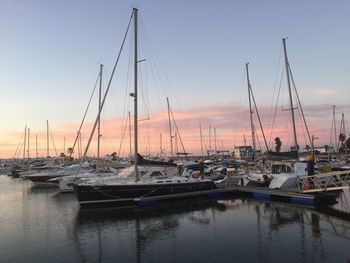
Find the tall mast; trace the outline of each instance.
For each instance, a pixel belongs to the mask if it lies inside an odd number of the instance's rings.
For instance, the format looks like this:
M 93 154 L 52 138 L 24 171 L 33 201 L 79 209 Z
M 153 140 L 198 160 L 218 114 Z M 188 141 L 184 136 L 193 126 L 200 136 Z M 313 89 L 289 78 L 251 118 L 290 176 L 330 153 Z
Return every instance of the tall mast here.
M 293 132 L 294 140 L 294 146 L 297 151 L 299 148 L 297 141 L 296 129 L 295 124 L 295 120 L 293 102 L 291 90 L 290 77 L 289 64 L 287 54 L 286 43 L 285 38 L 283 38 L 283 42 L 285 59 L 285 63 L 287 80 L 289 94 L 290 106 L 292 121 Z
M 208 156 L 210 154 L 211 150 L 211 125 L 209 125 L 209 152 Z
M 27 138 L 26 140 L 27 132 L 27 125 L 25 125 L 24 141 L 23 158 L 24 159 L 25 159 L 26 147 L 26 142 Z
M 38 146 L 37 137 L 37 133 L 35 137 L 36 141 L 36 158 L 38 158 Z
M 102 85 L 102 76 L 103 64 L 100 64 L 99 84 L 99 92 L 98 109 L 99 114 L 98 117 L 98 125 L 97 130 L 98 128 L 97 137 L 98 135 L 97 142 L 97 158 L 100 159 L 100 137 L 101 139 L 100 126 L 101 107 L 101 103 Z
M 138 73 L 138 48 L 137 44 L 138 39 L 137 38 L 138 34 L 137 30 L 138 24 L 137 26 L 138 19 L 137 21 L 138 15 L 138 10 L 137 8 L 133 8 L 134 22 L 134 95 L 134 147 L 134 159 L 135 167 L 136 181 L 139 181 L 138 166 L 138 102 L 137 98 L 138 80 L 137 81 Z
M 165 99 L 167 100 L 168 114 L 169 130 L 170 143 L 171 151 L 171 157 L 173 157 L 173 143 L 172 128 L 171 124 L 170 111 L 170 106 L 168 97 Z
M 246 73 L 247 77 L 248 95 L 249 105 L 250 121 L 251 131 L 253 151 L 253 160 L 255 163 L 256 157 L 256 146 L 255 135 L 255 131 L 253 123 L 253 112 L 251 102 L 251 87 L 250 83 L 249 72 L 248 67 L 249 63 L 246 63 Z
M 27 153 L 27 157 L 29 161 L 30 153 L 30 128 L 28 128 L 28 138 Z
M 335 107 L 337 106 L 333 105 L 333 115 L 334 131 L 334 144 L 336 154 L 338 150 L 337 143 L 337 139 L 336 126 L 335 111 Z
M 162 133 L 160 133 L 160 159 L 162 156 L 162 151 L 163 153 L 162 146 Z
M 201 124 L 199 124 L 200 134 L 201 149 L 201 153 L 202 157 L 204 156 L 203 149 L 203 138 L 202 133 Z
M 49 157 L 49 123 L 47 119 L 47 157 Z
M 66 138 L 64 137 L 63 151 L 64 156 L 66 152 L 66 151 L 65 148 L 66 148 L 65 144 L 66 146 Z
M 132 138 L 131 131 L 131 113 L 129 110 L 128 114 L 129 130 L 129 155 L 130 159 L 132 155 L 132 140 L 131 136 Z
M 214 126 L 214 145 L 215 155 L 217 152 L 217 142 L 216 133 L 216 129 Z

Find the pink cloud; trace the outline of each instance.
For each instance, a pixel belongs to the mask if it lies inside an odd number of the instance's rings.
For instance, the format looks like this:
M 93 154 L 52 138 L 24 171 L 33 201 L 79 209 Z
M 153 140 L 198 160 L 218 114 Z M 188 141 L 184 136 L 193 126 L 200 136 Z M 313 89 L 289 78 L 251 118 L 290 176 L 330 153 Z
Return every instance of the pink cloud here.
M 221 105 L 205 106 L 184 111 L 177 111 L 173 109 L 173 115 L 177 125 L 172 120 L 172 134 L 179 133 L 176 145 L 174 137 L 174 149 L 182 152 L 180 136 L 186 152 L 201 154 L 201 145 L 199 124 L 202 128 L 202 144 L 205 152 L 209 147 L 209 124 L 211 128 L 211 150 L 215 149 L 214 127 L 216 131 L 216 150 L 233 150 L 235 145 L 243 145 L 245 136 L 246 144 L 251 144 L 249 111 L 247 107 Z M 139 122 L 139 151 L 143 154 L 156 154 L 160 152 L 160 136 L 162 136 L 162 148 L 169 156 L 170 150 L 170 144 L 167 112 L 156 112 L 150 119 Z M 101 124 L 101 144 L 102 154 L 116 152 L 123 156 L 129 155 L 129 129 L 127 120 L 117 117 L 112 119 L 104 120 Z M 273 140 L 277 135 L 282 141 L 282 148 L 287 149 L 293 143 L 292 138 L 290 119 L 288 111 L 283 112 L 278 108 L 273 128 L 272 123 L 274 109 L 267 107 L 261 107 L 259 111 L 266 137 L 270 147 L 274 147 Z M 332 105 L 325 104 L 321 105 L 304 106 L 304 112 L 310 133 L 320 138 L 314 143 L 318 145 L 330 144 L 332 116 Z M 65 148 L 72 146 L 80 124 L 71 124 L 73 123 L 54 127 L 51 131 L 54 142 L 50 141 L 50 154 L 55 156 L 54 143 L 58 153 L 62 152 L 65 138 Z M 4 134 L 1 141 L 7 142 L 1 144 L 1 158 L 13 157 L 23 135 L 19 133 Z M 308 142 L 305 128 L 301 127 L 301 118 L 297 113 L 296 115 L 299 144 L 303 148 Z M 46 156 L 46 131 L 38 134 L 38 151 L 40 156 Z M 86 123 L 82 131 L 82 143 L 84 147 L 92 130 L 92 123 Z M 340 123 L 340 112 L 350 113 L 350 105 L 340 105 L 336 107 L 337 123 Z M 254 112 L 254 123 L 261 147 L 265 149 L 258 121 Z M 96 134 L 87 154 L 96 156 Z M 33 151 L 30 156 L 35 156 L 35 139 L 33 130 L 30 147 Z M 78 150 L 75 151 L 77 157 Z

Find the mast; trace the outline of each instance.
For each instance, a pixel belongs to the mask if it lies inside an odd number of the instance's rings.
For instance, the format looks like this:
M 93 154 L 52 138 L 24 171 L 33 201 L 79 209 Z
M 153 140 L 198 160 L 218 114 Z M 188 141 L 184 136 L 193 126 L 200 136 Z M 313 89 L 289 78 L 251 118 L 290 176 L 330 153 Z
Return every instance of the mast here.
M 47 157 L 49 157 L 49 123 L 47 119 Z
M 175 153 L 177 154 L 179 152 L 178 149 L 178 145 L 177 132 L 175 132 Z
M 131 114 L 129 110 L 128 114 L 129 130 L 129 155 L 130 159 L 132 155 L 132 145 L 131 130 Z
M 209 125 L 209 151 L 208 155 L 210 155 L 211 149 L 211 125 Z
M 214 146 L 215 156 L 217 152 L 217 142 L 216 133 L 216 129 L 214 126 Z
M 337 139 L 336 126 L 335 111 L 335 107 L 337 106 L 333 105 L 333 115 L 334 131 L 334 144 L 336 154 L 338 150 L 337 143 Z
M 284 50 L 285 62 L 287 81 L 289 94 L 290 106 L 292 121 L 293 132 L 294 142 L 294 146 L 297 151 L 299 148 L 297 141 L 297 137 L 295 123 L 294 109 L 293 105 L 293 101 L 292 97 L 290 79 L 289 64 L 287 54 L 286 44 L 286 40 L 287 39 L 283 38 L 283 44 Z
M 37 137 L 37 133 L 35 139 L 36 137 L 36 158 L 38 158 L 38 146 Z
M 66 143 L 66 138 L 64 137 L 63 151 L 64 156 L 66 152 L 65 148 L 66 146 L 65 147 Z
M 167 100 L 168 114 L 169 130 L 170 145 L 171 149 L 171 157 L 173 157 L 173 143 L 172 128 L 171 124 L 170 111 L 170 106 L 168 97 L 165 99 Z
M 98 136 L 97 141 L 97 159 L 100 159 L 100 137 L 101 139 L 100 126 L 101 107 L 101 103 L 102 85 L 102 76 L 103 64 L 100 64 L 99 84 L 99 92 L 98 109 L 99 114 L 98 117 L 98 124 L 97 131 L 98 129 L 97 136 Z
M 30 152 L 30 128 L 28 128 L 28 140 L 27 151 L 27 155 L 28 161 L 30 156 L 29 150 Z
M 162 151 L 163 153 L 162 146 L 162 133 L 160 133 L 160 159 L 162 156 Z
M 137 35 L 138 37 L 137 26 L 138 10 L 137 8 L 133 8 L 134 22 L 134 95 L 134 147 L 134 161 L 135 167 L 136 181 L 139 181 L 138 166 L 138 102 L 137 98 L 138 80 L 137 81 L 138 73 L 138 51 L 137 40 L 138 42 Z
M 202 133 L 201 124 L 199 124 L 200 134 L 200 138 L 201 148 L 201 152 L 202 158 L 204 156 L 203 149 L 203 138 Z
M 339 130 L 338 145 L 338 149 L 342 148 L 343 151 L 347 152 L 345 144 L 346 140 L 345 122 L 344 117 L 344 113 L 342 113 L 342 116 Z
M 27 138 L 26 140 L 27 132 L 27 125 L 25 125 L 24 141 L 23 158 L 24 159 L 25 159 L 26 147 L 26 142 Z
M 253 160 L 255 164 L 256 156 L 256 146 L 255 135 L 255 131 L 253 123 L 253 112 L 251 102 L 251 87 L 250 83 L 249 72 L 248 67 L 249 63 L 246 63 L 246 73 L 247 77 L 248 95 L 249 105 L 250 121 L 251 131 L 253 151 Z

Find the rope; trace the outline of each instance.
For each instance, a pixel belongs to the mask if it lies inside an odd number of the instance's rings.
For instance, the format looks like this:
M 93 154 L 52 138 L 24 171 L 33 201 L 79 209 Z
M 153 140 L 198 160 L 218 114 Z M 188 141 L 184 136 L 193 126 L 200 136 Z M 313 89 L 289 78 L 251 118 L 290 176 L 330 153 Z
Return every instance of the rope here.
M 272 143 L 272 133 L 274 126 L 275 121 L 277 112 L 277 107 L 280 94 L 282 83 L 283 73 L 280 80 L 280 83 L 278 91 L 276 103 L 275 108 L 272 124 L 270 135 L 269 141 L 269 145 L 273 144 Z
M 56 148 L 55 143 L 53 139 L 53 137 L 50 129 L 49 131 L 50 135 L 54 148 L 55 152 L 57 158 L 58 156 L 58 154 Z
M 98 76 L 95 82 L 95 84 L 92 92 L 87 106 L 81 123 L 76 137 L 73 145 L 72 150 L 69 156 L 70 158 L 74 151 L 74 149 L 79 138 L 79 134 L 81 133 L 81 130 L 87 114 L 88 110 L 90 106 L 91 101 L 93 97 L 93 95 L 97 86 L 98 81 L 100 77 L 100 74 L 98 74 Z
M 299 97 L 294 80 L 293 75 L 290 68 L 290 66 L 288 63 L 288 69 L 289 67 L 290 74 L 292 81 L 293 85 L 296 95 L 298 103 L 302 117 L 304 122 L 305 128 L 307 132 L 308 138 L 311 145 L 312 145 L 312 142 L 308 128 L 304 114 Z
M 256 111 L 260 127 L 262 133 L 266 148 L 267 152 L 269 149 L 269 147 L 268 147 L 264 131 L 262 125 L 258 109 L 256 103 L 254 95 L 250 84 L 249 86 L 250 94 L 252 95 L 255 111 Z M 261 150 L 261 148 L 260 143 L 259 141 L 259 146 Z M 254 129 L 255 131 L 255 128 Z
M 184 153 L 186 153 L 183 143 L 183 142 L 180 135 L 175 119 L 171 108 L 169 104 L 169 106 L 170 112 L 174 122 L 175 127 L 179 137 L 182 149 Z
M 91 133 L 86 147 L 84 153 L 83 157 L 81 160 L 79 168 L 76 175 L 79 173 L 83 162 L 86 156 L 86 154 L 88 150 L 93 136 L 96 128 L 97 126 L 98 120 L 100 117 L 101 111 L 104 105 L 107 95 L 109 91 L 114 74 L 120 58 L 122 49 L 123 49 L 129 28 L 132 20 L 133 14 L 134 13 L 132 13 L 123 39 L 122 44 L 119 51 L 116 62 L 115 63 L 112 71 L 111 76 L 109 80 L 107 88 L 104 95 L 103 99 L 101 103 L 101 106 L 94 124 L 93 129 Z

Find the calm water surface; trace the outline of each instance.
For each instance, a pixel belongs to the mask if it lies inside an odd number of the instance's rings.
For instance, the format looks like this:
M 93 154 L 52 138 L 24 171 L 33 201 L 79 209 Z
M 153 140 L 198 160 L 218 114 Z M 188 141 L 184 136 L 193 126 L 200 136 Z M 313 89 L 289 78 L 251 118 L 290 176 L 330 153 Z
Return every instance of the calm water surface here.
M 115 210 L 81 210 L 74 194 L 59 194 L 57 188 L 40 188 L 33 186 L 31 182 L 0 175 L 0 262 L 211 262 L 350 262 L 350 222 L 317 212 L 308 208 L 246 200 L 222 200 L 189 204 L 176 207 L 125 213 Z M 336 206 L 345 210 L 349 209 L 350 195 L 348 191 L 339 196 L 339 202 Z

